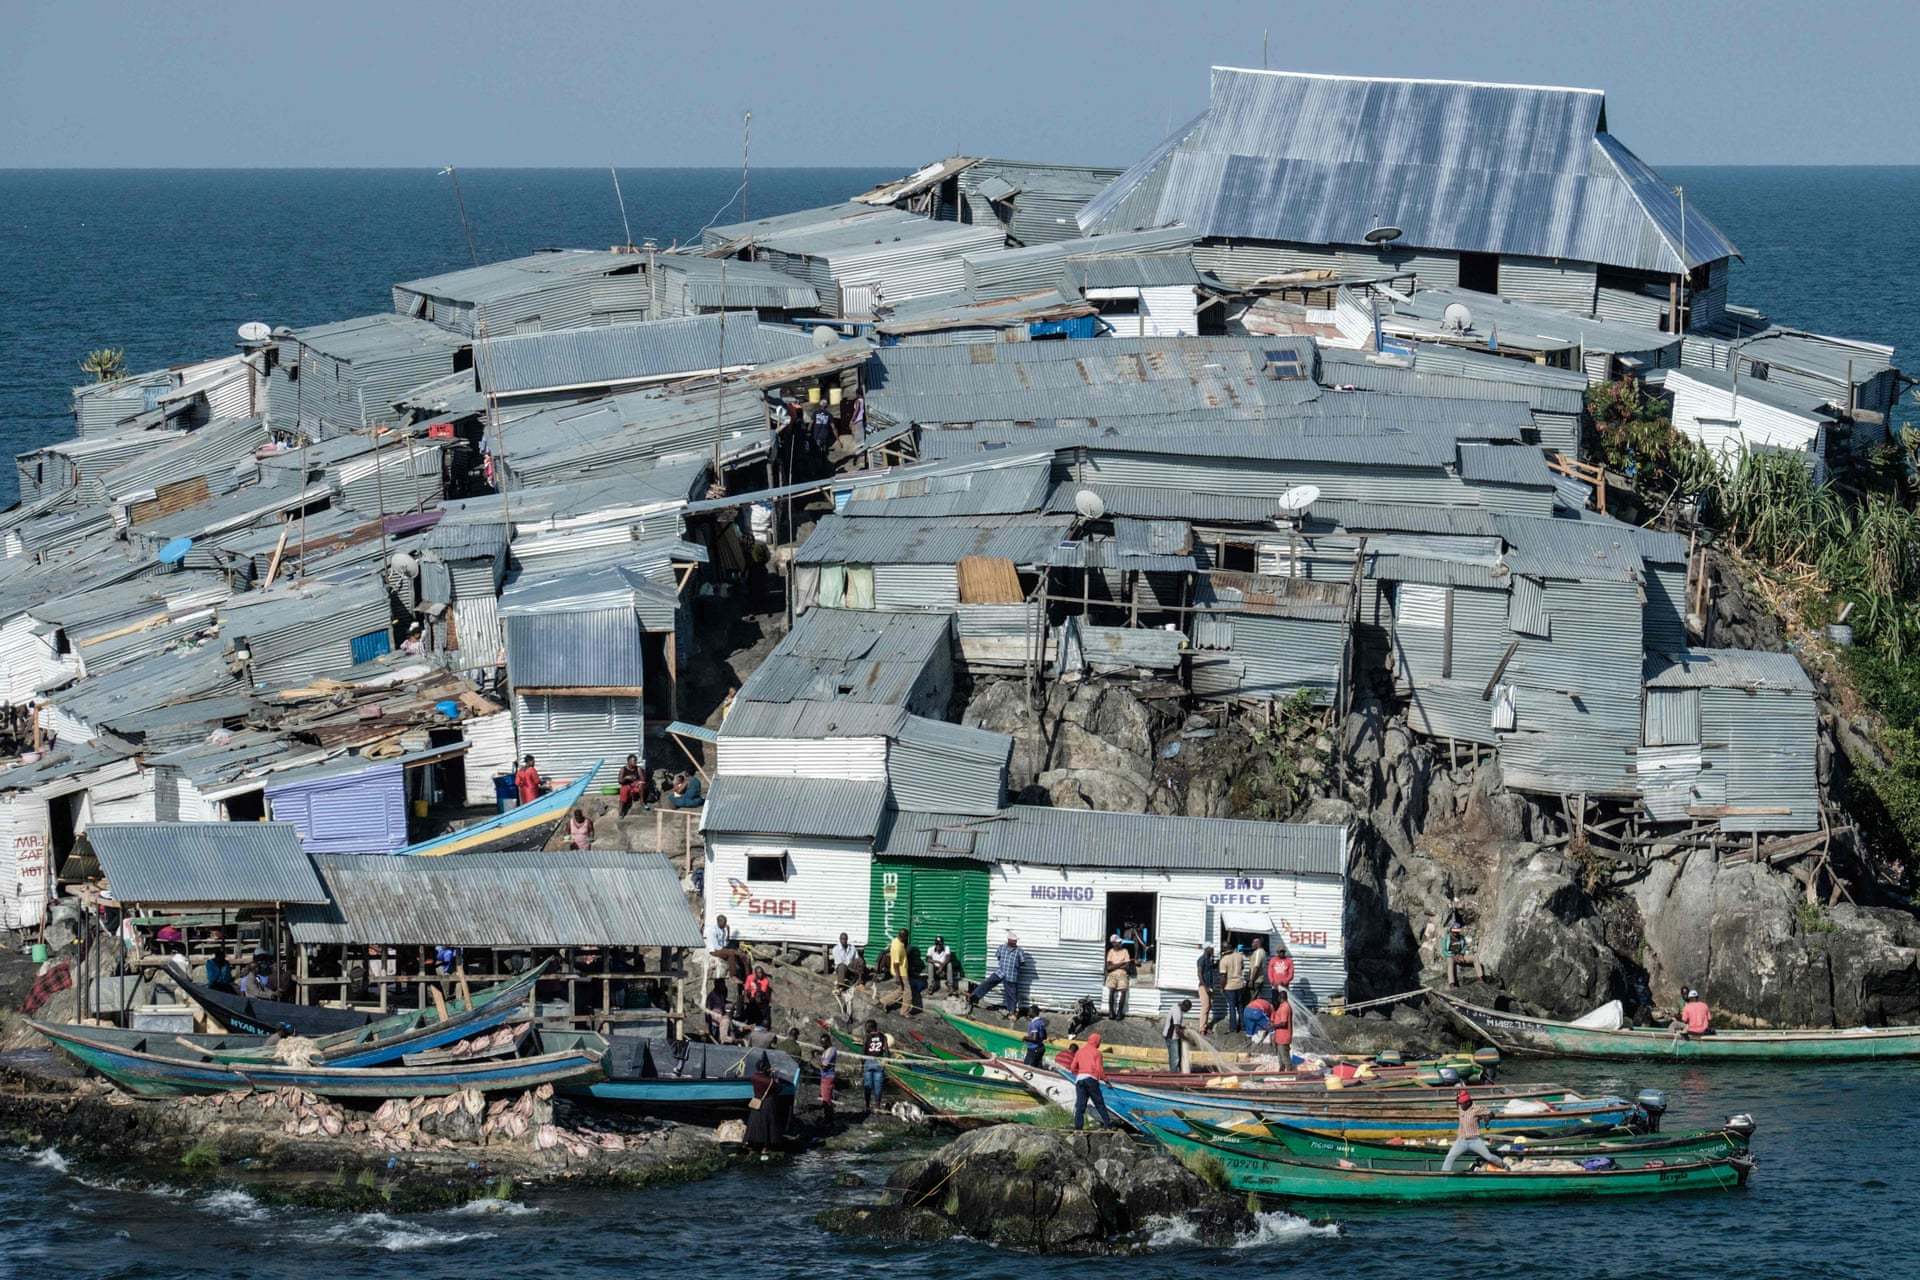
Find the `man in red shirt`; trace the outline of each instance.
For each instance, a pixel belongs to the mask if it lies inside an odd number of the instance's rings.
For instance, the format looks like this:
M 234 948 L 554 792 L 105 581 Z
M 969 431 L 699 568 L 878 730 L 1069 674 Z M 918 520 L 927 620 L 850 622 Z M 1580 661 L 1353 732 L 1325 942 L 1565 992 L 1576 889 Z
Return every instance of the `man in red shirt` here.
M 1695 1037 L 1712 1035 L 1710 1008 L 1695 989 L 1688 989 L 1685 993 L 1686 1002 L 1683 1006 L 1679 1021 L 1674 1029 Z
M 531 804 L 540 797 L 541 779 L 533 755 L 529 754 L 524 757 L 523 766 L 514 774 L 519 802 L 522 806 Z
M 1276 949 L 1267 966 L 1267 980 L 1269 985 L 1278 989 L 1283 993 L 1290 987 L 1295 971 L 1294 963 L 1284 942 L 1276 942 Z
M 1076 1130 L 1083 1129 L 1087 1107 L 1090 1101 L 1108 1129 L 1119 1127 L 1105 1103 L 1101 1085 L 1106 1078 L 1100 1035 L 1092 1032 L 1074 1055 L 1071 1068 L 1075 1081 L 1075 1101 L 1074 1126 Z

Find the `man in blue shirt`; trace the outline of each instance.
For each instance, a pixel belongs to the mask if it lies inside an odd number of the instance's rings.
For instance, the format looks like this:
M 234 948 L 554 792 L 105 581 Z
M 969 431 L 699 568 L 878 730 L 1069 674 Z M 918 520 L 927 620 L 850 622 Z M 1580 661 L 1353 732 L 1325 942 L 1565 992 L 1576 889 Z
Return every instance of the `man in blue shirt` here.
M 1048 1022 L 1035 1006 L 1028 1006 L 1026 1012 L 1030 1019 L 1023 1042 L 1025 1047 L 1024 1060 L 1026 1066 L 1037 1068 L 1042 1066 L 1044 1053 L 1048 1036 Z
M 995 949 L 992 968 L 983 981 L 973 987 L 968 996 L 968 1009 L 970 1014 L 975 1005 L 996 987 L 1002 988 L 1004 1010 L 1011 1017 L 1016 1011 L 1017 990 L 1026 955 L 1019 945 L 1017 936 L 1009 932 L 1005 943 Z

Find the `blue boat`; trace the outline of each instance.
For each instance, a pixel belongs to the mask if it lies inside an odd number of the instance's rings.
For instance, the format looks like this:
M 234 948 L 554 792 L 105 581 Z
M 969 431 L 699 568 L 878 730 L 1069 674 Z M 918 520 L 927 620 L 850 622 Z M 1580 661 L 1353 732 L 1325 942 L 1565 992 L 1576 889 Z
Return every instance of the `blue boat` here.
M 543 1053 L 577 1049 L 600 1055 L 601 1072 L 597 1078 L 574 1081 L 560 1088 L 569 1096 L 657 1116 L 709 1120 L 745 1112 L 754 1094 L 749 1070 L 755 1058 L 763 1054 L 780 1091 L 790 1094 L 797 1091 L 801 1067 L 789 1054 L 779 1051 L 671 1040 L 657 1034 L 617 1032 L 608 1038 L 589 1031 L 565 1031 L 541 1028 L 536 1033 Z
M 396 1097 L 441 1096 L 470 1089 L 483 1092 L 522 1091 L 545 1083 L 561 1087 L 598 1075 L 600 1056 L 583 1047 L 531 1057 L 455 1062 L 427 1066 L 341 1067 L 325 1063 L 298 1065 L 269 1061 L 227 1061 L 183 1045 L 179 1038 L 160 1033 L 32 1022 L 31 1026 L 67 1055 L 138 1097 L 161 1098 L 294 1087 L 326 1097 L 380 1099 Z
M 487 820 L 440 837 L 398 849 L 395 856 L 444 856 L 454 854 L 538 849 L 544 846 L 554 831 L 581 799 L 605 763 L 599 760 L 579 779 L 565 788 Z
M 1352 1111 L 1290 1111 L 1284 1101 L 1272 1099 L 1239 1099 L 1220 1092 L 1199 1093 L 1140 1089 L 1108 1082 L 1102 1090 L 1110 1111 L 1144 1135 L 1151 1125 L 1185 1132 L 1187 1114 L 1224 1127 L 1254 1122 L 1340 1137 L 1379 1139 L 1433 1137 L 1453 1132 L 1458 1117 L 1443 1109 L 1356 1108 Z M 1647 1117 L 1637 1104 L 1619 1097 L 1533 1104 L 1542 1109 L 1524 1114 L 1493 1113 L 1482 1126 L 1496 1136 L 1543 1136 L 1601 1132 L 1644 1124 Z

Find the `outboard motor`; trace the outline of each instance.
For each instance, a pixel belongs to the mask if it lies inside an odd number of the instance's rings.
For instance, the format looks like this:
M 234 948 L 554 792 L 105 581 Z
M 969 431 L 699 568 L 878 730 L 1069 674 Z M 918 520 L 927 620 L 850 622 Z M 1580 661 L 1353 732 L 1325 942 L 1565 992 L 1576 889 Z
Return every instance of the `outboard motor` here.
M 1385 1066 L 1397 1066 L 1402 1064 L 1403 1056 L 1399 1051 L 1390 1049 L 1378 1052 L 1375 1056 L 1374 1061 L 1376 1065 Z
M 1647 1116 L 1648 1132 L 1653 1133 L 1659 1132 L 1661 1119 L 1669 1104 L 1668 1096 L 1664 1091 L 1656 1089 L 1643 1089 L 1635 1097 L 1635 1102 Z
M 1439 1071 L 1439 1078 L 1442 1084 L 1449 1085 L 1457 1085 L 1461 1082 L 1458 1071 L 1451 1067 L 1442 1067 Z
M 1473 1060 L 1480 1069 L 1480 1078 L 1483 1083 L 1490 1083 L 1496 1078 L 1497 1068 L 1502 1060 L 1500 1052 L 1496 1047 L 1487 1046 L 1476 1049 L 1473 1053 Z
M 1726 1132 L 1736 1135 L 1744 1141 L 1749 1141 L 1757 1126 L 1752 1116 L 1747 1113 L 1736 1113 L 1727 1117 L 1723 1123 L 1723 1128 Z
M 1094 1025 L 1101 1018 L 1099 1009 L 1092 997 L 1082 997 L 1076 1004 L 1074 1014 L 1069 1025 L 1068 1038 L 1077 1038 L 1083 1030 Z

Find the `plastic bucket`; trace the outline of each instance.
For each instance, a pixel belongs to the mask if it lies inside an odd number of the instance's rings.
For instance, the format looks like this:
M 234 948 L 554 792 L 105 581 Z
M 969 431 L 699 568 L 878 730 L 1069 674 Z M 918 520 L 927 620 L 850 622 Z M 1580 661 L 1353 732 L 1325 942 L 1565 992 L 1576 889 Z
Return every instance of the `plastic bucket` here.
M 31 945 L 30 958 L 36 964 L 46 963 L 50 954 L 47 944 L 37 942 Z
M 412 811 L 415 818 L 425 819 L 428 816 L 429 804 L 426 800 L 414 800 L 412 803 Z

